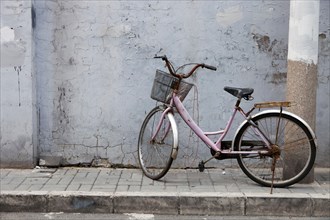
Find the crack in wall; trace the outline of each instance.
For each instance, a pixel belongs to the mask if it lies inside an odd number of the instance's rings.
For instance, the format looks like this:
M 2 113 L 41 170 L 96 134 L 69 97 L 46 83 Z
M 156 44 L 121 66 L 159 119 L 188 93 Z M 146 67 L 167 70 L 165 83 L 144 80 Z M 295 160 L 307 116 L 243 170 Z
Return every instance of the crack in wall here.
M 210 87 L 222 87 L 226 83 L 233 84 L 256 85 L 256 89 L 263 89 L 263 84 L 270 88 L 270 93 L 264 95 L 280 98 L 277 92 L 286 82 L 287 34 L 281 29 L 274 31 L 270 24 L 274 24 L 274 27 L 282 27 L 286 25 L 283 14 L 290 11 L 281 4 L 274 4 L 271 19 L 264 19 L 270 13 L 260 10 L 269 6 L 256 7 L 240 1 L 242 10 L 247 10 L 242 15 L 244 19 L 222 28 L 215 16 L 223 9 L 230 7 L 227 3 L 210 8 L 198 2 L 193 3 L 200 6 L 197 11 L 189 2 L 179 2 L 177 7 L 169 7 L 166 3 L 142 1 L 138 3 L 110 2 L 101 1 L 96 4 L 90 4 L 86 1 L 80 4 L 70 1 L 48 1 L 41 5 L 36 4 L 36 29 L 39 33 L 35 39 L 41 44 L 39 51 L 46 50 L 46 56 L 39 56 L 38 64 L 42 66 L 40 72 L 43 96 L 41 104 L 42 124 L 46 129 L 41 129 L 42 149 L 54 155 L 62 155 L 65 164 L 84 163 L 102 164 L 106 158 L 111 164 L 137 164 L 136 143 L 137 135 L 145 113 L 149 111 L 153 104 L 148 98 L 154 70 L 163 67 L 161 63 L 153 61 L 152 57 L 156 52 L 170 55 L 176 63 L 204 61 L 222 67 L 218 75 L 198 74 L 198 82 L 204 90 L 203 104 L 207 104 L 206 97 L 220 103 L 225 102 L 230 98 L 224 98 L 220 88 L 214 89 Z M 181 166 L 196 166 L 199 159 L 211 156 L 209 150 L 187 134 L 182 134 L 178 159 Z M 220 123 L 227 119 L 222 115 L 228 115 L 226 107 L 219 104 L 216 109 L 204 108 L 202 121 L 208 125 L 208 120 L 218 119 Z M 164 28 L 157 25 L 161 19 L 164 23 Z M 189 23 L 194 25 L 193 31 L 189 31 Z M 207 119 L 209 111 L 212 119 Z M 191 13 L 196 19 L 192 20 Z M 49 84 L 52 88 L 48 89 Z
M 101 145 L 92 146 L 81 144 L 71 144 L 65 143 L 67 144 L 58 144 L 59 150 L 49 154 L 51 155 L 61 155 L 61 160 L 59 165 L 63 165 L 63 166 L 76 164 L 76 165 L 101 166 L 110 167 L 114 166 L 118 166 L 118 164 L 122 164 L 122 165 L 126 164 L 126 166 L 131 166 L 135 164 L 135 158 L 136 150 L 130 151 L 131 150 L 126 150 L 123 144 L 100 146 Z M 117 152 L 116 157 L 114 157 L 114 152 Z M 47 166 L 47 160 L 43 164 Z M 127 157 L 131 163 L 126 161 Z

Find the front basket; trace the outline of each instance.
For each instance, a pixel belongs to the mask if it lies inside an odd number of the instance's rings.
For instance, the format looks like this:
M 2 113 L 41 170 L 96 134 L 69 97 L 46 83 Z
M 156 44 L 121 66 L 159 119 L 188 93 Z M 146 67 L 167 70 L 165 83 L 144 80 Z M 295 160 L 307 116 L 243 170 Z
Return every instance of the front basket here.
M 164 103 L 169 103 L 172 96 L 173 91 L 173 87 L 179 80 L 175 77 L 167 73 L 160 70 L 157 70 L 155 76 L 151 93 L 151 98 L 157 101 Z M 183 101 L 189 92 L 193 85 L 182 80 L 181 81 L 179 88 L 178 95 L 179 96 L 181 101 Z

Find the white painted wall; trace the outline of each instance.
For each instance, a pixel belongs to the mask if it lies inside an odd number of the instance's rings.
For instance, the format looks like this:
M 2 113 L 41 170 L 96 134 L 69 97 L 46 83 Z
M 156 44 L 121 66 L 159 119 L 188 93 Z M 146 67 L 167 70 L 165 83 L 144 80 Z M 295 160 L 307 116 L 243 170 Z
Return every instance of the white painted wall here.
M 1 120 L 0 128 L 1 128 L 0 136 L 1 150 L 0 154 L 1 166 L 20 167 L 34 167 L 37 159 L 37 145 L 36 96 L 35 92 L 36 88 L 33 67 L 32 27 L 31 22 L 31 1 L 1 1 L 1 86 L 0 92 L 1 96 L 0 100 L 1 108 L 0 112 Z
M 117 1 L 33 1 L 36 17 L 33 37 L 35 44 L 35 65 L 37 78 L 38 118 L 39 132 L 39 156 L 48 160 L 59 158 L 62 164 L 90 163 L 94 158 L 105 158 L 112 164 L 136 165 L 136 146 L 139 129 L 146 114 L 156 103 L 149 98 L 153 79 L 156 68 L 164 69 L 164 65 L 158 60 L 151 59 L 156 54 L 166 54 L 177 65 L 189 62 L 204 62 L 219 67 L 217 72 L 202 70 L 192 80 L 199 88 L 199 116 L 200 125 L 207 130 L 219 129 L 220 125 L 225 123 L 230 114 L 235 98 L 221 90 L 225 85 L 255 87 L 255 101 L 284 100 L 285 93 L 289 11 L 289 1 Z M 325 34 L 319 60 L 319 94 L 329 97 L 328 49 L 329 39 L 329 22 L 321 23 L 329 18 L 329 12 L 322 7 L 330 2 L 321 1 L 320 31 Z M 182 137 L 180 141 L 181 147 L 176 166 L 196 166 L 199 160 L 209 158 L 209 153 L 202 142 L 197 146 L 195 139 Z M 328 154 L 329 114 L 329 103 L 318 96 L 317 134 L 322 153 Z M 13 84 L 11 94 L 17 93 L 17 75 L 4 76 Z M 20 125 L 11 125 L 11 131 L 16 130 L 8 138 L 16 141 Z M 194 92 L 185 101 L 192 111 Z M 318 162 L 323 165 L 330 166 L 329 161 L 319 156 Z M 5 89 L 2 70 L 1 93 Z M 1 23 L 1 29 L 11 25 Z M 245 107 L 250 107 L 253 103 L 245 103 Z M 181 131 L 186 131 L 184 127 L 180 122 Z M 14 6 L 18 12 L 22 6 Z M 1 100 L 1 109 L 6 105 Z
M 289 32 L 289 40 L 288 59 L 295 61 L 302 61 L 305 63 L 313 64 L 317 65 L 318 57 L 318 37 L 317 38 L 314 36 L 318 36 L 319 31 L 319 16 L 314 15 L 319 15 L 320 7 L 320 0 L 299 1 L 301 0 L 290 0 L 290 29 L 293 30 Z

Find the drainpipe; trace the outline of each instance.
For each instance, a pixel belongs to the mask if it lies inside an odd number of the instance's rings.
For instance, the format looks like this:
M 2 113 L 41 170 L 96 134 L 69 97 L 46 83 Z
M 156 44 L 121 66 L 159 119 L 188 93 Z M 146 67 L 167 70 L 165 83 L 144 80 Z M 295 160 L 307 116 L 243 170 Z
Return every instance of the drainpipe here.
M 315 132 L 316 110 L 317 73 L 318 51 L 319 19 L 320 0 L 290 0 L 290 14 L 289 29 L 288 52 L 288 61 L 287 84 L 286 99 L 295 103 L 289 110 L 303 118 L 311 127 Z M 310 183 L 314 181 L 314 171 L 312 169 L 311 173 L 301 182 Z M 287 164 L 293 168 L 284 172 L 293 172 L 295 164 Z

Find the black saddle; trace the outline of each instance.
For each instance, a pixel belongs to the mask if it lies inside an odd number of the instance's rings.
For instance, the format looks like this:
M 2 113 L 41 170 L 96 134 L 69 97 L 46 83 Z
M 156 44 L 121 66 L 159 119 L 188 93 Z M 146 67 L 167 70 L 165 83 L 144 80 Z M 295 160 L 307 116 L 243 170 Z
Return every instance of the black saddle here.
M 243 88 L 227 87 L 228 86 L 224 87 L 224 90 L 236 97 L 239 98 L 243 98 L 247 100 L 249 100 L 250 97 L 249 97 L 254 91 L 254 89 L 252 88 Z

